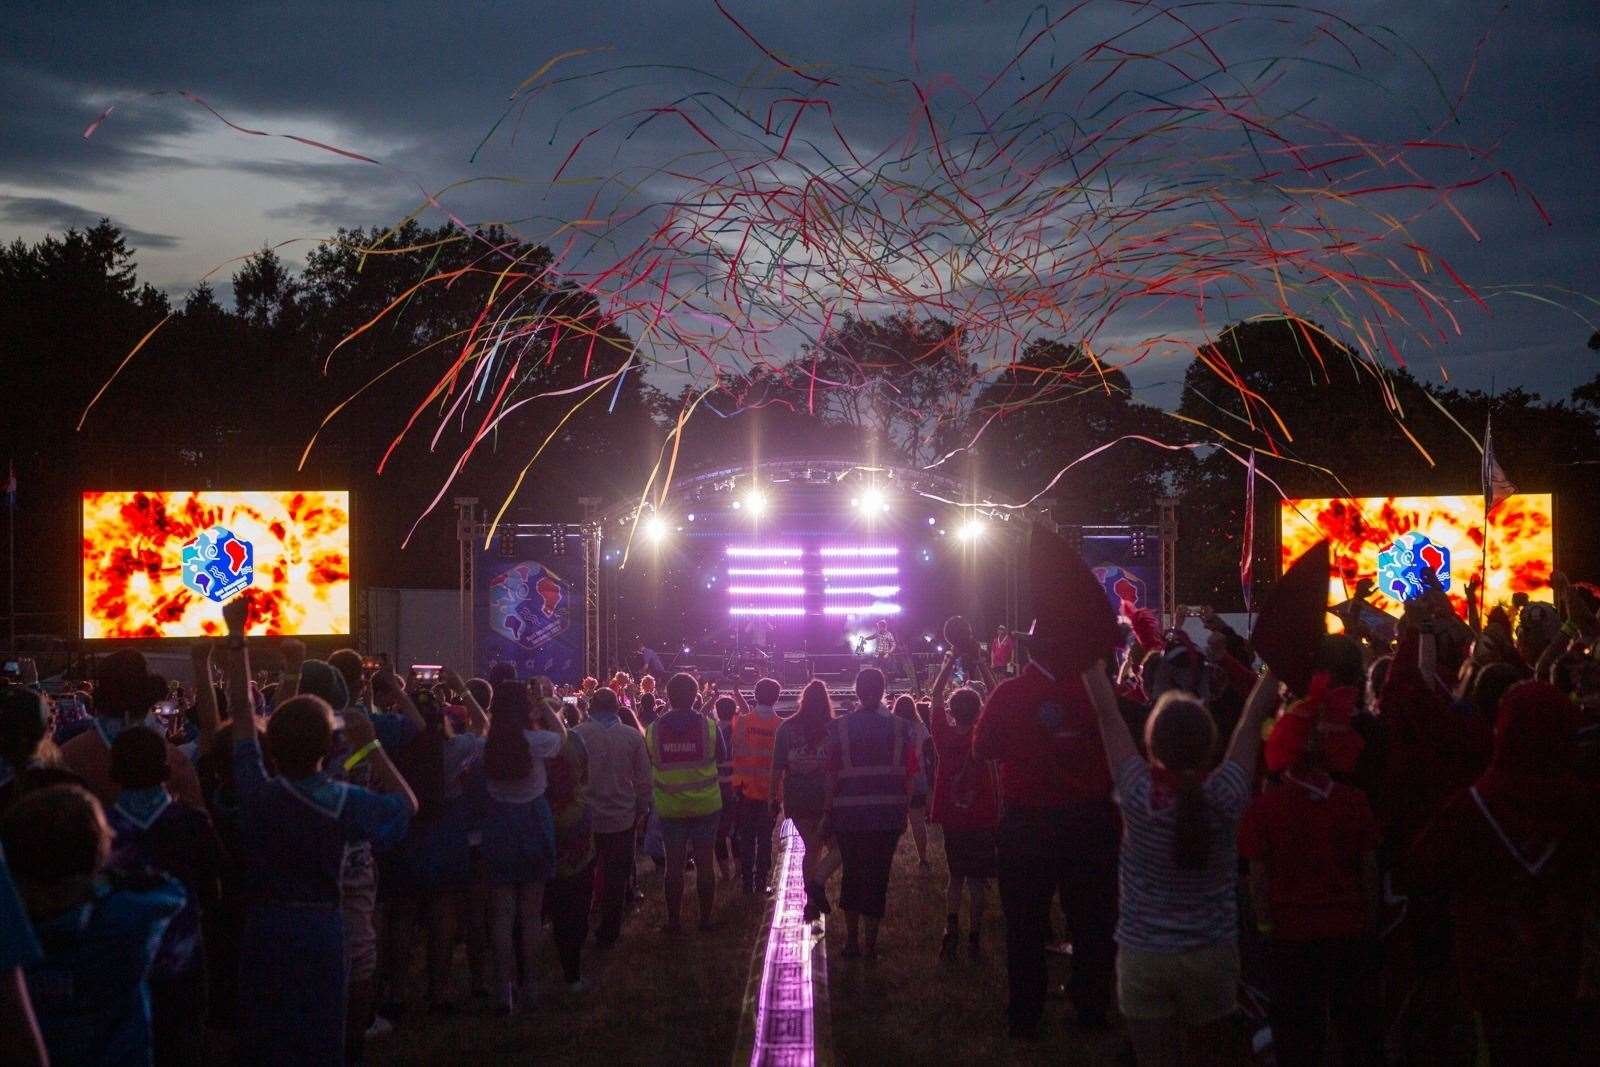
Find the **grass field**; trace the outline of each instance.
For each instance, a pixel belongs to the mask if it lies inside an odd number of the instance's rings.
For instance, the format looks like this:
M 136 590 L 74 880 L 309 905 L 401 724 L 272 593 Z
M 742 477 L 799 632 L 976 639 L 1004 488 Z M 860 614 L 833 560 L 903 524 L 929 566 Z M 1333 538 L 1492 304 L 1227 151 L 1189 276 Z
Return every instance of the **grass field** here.
M 566 994 L 547 929 L 539 1002 L 530 1010 L 510 1018 L 497 1017 L 487 1010 L 466 1010 L 452 1018 L 412 1014 L 394 1032 L 369 1042 L 369 1061 L 375 1064 L 463 1064 L 475 1067 L 509 1063 L 626 1065 L 637 1064 L 728 1064 L 735 1045 L 752 954 L 761 928 L 764 900 L 743 898 L 726 883 L 719 884 L 719 930 L 704 935 L 694 932 L 693 874 L 689 878 L 684 909 L 690 932 L 670 938 L 659 931 L 665 919 L 661 882 L 646 860 L 639 865 L 646 901 L 628 919 L 620 942 L 606 954 L 596 955 L 586 947 L 583 965 L 588 991 L 575 997 Z M 455 991 L 463 997 L 468 983 L 464 953 L 457 951 Z
M 954 963 L 939 962 L 938 953 L 944 926 L 944 862 L 939 829 L 929 827 L 929 871 L 920 871 L 910 831 L 902 837 L 891 880 L 888 913 L 882 928 L 878 960 L 841 960 L 842 925 L 830 932 L 828 965 L 831 990 L 833 1051 L 836 1064 L 854 1067 L 878 1064 L 958 1064 L 971 1065 L 1052 1064 L 1115 1065 L 1125 1041 L 1119 1032 L 1085 1033 L 1071 1027 L 1067 1001 L 1052 996 L 1038 1043 L 1017 1044 L 1006 1037 L 1004 1011 L 1006 992 L 1003 919 L 993 890 L 982 936 L 984 957 L 976 963 L 965 959 L 966 914 L 964 910 L 962 958 Z M 1066 957 L 1052 957 L 1052 987 L 1057 988 L 1068 970 Z
M 547 934 L 539 1003 L 529 1012 L 503 1019 L 481 1006 L 447 1018 L 412 1013 L 394 1032 L 369 1042 L 369 1061 L 378 1064 L 584 1063 L 620 1067 L 632 1064 L 729 1064 L 736 1046 L 752 957 L 763 934 L 764 900 L 743 898 L 726 883 L 719 885 L 719 931 L 694 934 L 692 875 L 685 905 L 692 932 L 671 939 L 659 931 L 665 917 L 660 880 L 643 861 L 640 869 L 646 900 L 629 918 L 621 941 L 609 954 L 585 953 L 586 994 L 567 996 Z M 1123 1040 L 1118 1033 L 1084 1034 L 1070 1028 L 1065 1000 L 1051 999 L 1041 1042 L 1018 1046 L 1005 1038 L 1003 924 L 997 899 L 992 899 L 983 935 L 985 959 L 944 964 L 936 959 L 944 920 L 942 851 L 938 828 L 930 828 L 931 871 L 919 870 L 910 832 L 902 838 L 891 884 L 890 906 L 875 961 L 842 961 L 842 925 L 829 933 L 832 1056 L 839 1065 L 947 1063 L 1116 1065 Z M 464 953 L 457 952 L 455 992 L 463 998 L 468 987 Z

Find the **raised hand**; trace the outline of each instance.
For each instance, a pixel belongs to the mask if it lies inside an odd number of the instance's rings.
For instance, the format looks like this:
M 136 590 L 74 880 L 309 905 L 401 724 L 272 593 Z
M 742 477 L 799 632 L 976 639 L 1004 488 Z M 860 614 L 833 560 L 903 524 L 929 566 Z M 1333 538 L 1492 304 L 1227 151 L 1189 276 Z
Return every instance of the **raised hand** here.
M 237 596 L 222 606 L 222 613 L 224 621 L 227 626 L 230 637 L 244 637 L 249 615 L 249 602 L 244 596 Z

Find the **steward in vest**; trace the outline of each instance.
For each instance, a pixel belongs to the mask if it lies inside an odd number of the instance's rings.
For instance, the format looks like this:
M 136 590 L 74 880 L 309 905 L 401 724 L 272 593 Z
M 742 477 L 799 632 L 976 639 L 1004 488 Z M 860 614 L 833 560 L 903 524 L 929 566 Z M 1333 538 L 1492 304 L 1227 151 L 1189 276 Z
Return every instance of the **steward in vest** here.
M 781 692 L 779 682 L 765 677 L 755 685 L 756 708 L 752 711 L 745 703 L 743 694 L 735 688 L 735 697 L 742 713 L 732 723 L 733 785 L 737 804 L 734 834 L 739 856 L 742 889 L 747 896 L 759 890 L 770 892 L 769 880 L 772 858 L 772 835 L 774 818 L 770 803 L 772 768 L 776 734 L 781 722 L 774 709 Z
M 885 912 L 889 875 L 898 841 L 906 826 L 911 780 L 919 765 L 907 721 L 890 715 L 882 703 L 885 685 L 882 673 L 873 667 L 860 671 L 855 685 L 860 707 L 829 724 L 825 824 L 835 834 L 844 868 L 839 906 L 846 912 L 847 934 L 844 956 L 849 959 L 863 954 L 860 937 L 861 917 L 866 916 L 865 955 L 874 956 L 879 923 Z
M 686 858 L 692 850 L 695 862 L 700 929 L 710 929 L 715 900 L 714 848 L 722 806 L 718 764 L 729 757 L 715 722 L 693 708 L 699 687 L 692 676 L 680 672 L 667 681 L 666 692 L 670 709 L 648 727 L 646 741 L 652 767 L 655 810 L 661 826 L 666 853 L 665 884 L 669 933 L 681 930 L 680 916 Z

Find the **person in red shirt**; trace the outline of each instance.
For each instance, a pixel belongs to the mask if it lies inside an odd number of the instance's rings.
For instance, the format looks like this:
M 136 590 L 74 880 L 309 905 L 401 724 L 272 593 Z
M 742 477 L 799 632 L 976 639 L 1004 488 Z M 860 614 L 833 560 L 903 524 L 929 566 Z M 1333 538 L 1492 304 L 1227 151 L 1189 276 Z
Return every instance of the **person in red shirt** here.
M 1417 891 L 1449 895 L 1455 963 L 1467 1005 L 1479 1015 L 1491 1064 L 1531 1063 L 1547 1067 L 1579 1062 L 1575 1026 L 1584 917 L 1593 900 L 1593 873 L 1600 854 L 1600 810 L 1595 793 L 1576 773 L 1578 710 L 1558 689 L 1543 682 L 1523 681 L 1508 689 L 1498 704 L 1491 763 L 1470 787 L 1452 795 L 1413 845 L 1407 865 L 1410 885 Z
M 941 949 L 942 959 L 954 959 L 959 945 L 959 912 L 964 889 L 969 901 L 968 953 L 973 960 L 980 957 L 980 931 L 990 883 L 996 876 L 999 797 L 993 764 L 973 756 L 973 728 L 983 705 L 977 692 L 964 686 L 950 695 L 947 707 L 945 691 L 958 656 L 949 652 L 933 685 L 930 723 L 933 745 L 937 756 L 930 819 L 941 826 L 949 876 L 947 886 L 947 921 Z
M 1062 893 L 1067 927 L 1074 949 L 1069 991 L 1080 1024 L 1096 1029 L 1107 1024 L 1114 975 L 1119 831 L 1108 769 L 1095 714 L 1076 672 L 1070 669 L 1064 638 L 1035 637 L 1028 645 L 1030 661 L 1020 674 L 994 689 L 976 724 L 972 753 L 979 759 L 998 761 L 1002 815 L 999 828 L 998 879 L 1007 928 L 1008 1022 L 1014 1038 L 1035 1036 L 1046 1001 L 1050 904 L 1058 887 Z
M 1340 720 L 1340 692 L 1313 682 L 1312 696 L 1295 704 L 1275 725 L 1268 743 L 1269 761 L 1278 777 L 1247 807 L 1238 832 L 1239 856 L 1249 862 L 1251 899 L 1258 929 L 1268 940 L 1268 976 L 1271 1030 L 1279 1063 L 1321 1064 L 1330 1020 L 1338 1033 L 1341 1062 L 1352 1065 L 1382 1064 L 1383 1052 L 1378 1001 L 1378 951 L 1374 921 L 1379 891 L 1377 857 L 1380 834 L 1374 813 L 1361 790 L 1330 778 L 1326 741 L 1344 736 L 1323 730 L 1324 719 Z

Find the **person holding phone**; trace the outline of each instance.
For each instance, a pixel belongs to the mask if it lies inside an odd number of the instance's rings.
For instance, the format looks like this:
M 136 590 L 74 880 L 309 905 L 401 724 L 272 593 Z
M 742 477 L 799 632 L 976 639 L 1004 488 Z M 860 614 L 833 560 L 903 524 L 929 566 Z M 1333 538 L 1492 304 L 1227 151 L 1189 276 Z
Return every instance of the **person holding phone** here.
M 344 770 L 370 763 L 373 790 L 334 779 L 323 769 L 334 743 L 334 712 L 322 697 L 299 694 L 280 704 L 267 724 L 266 740 L 278 774 L 267 775 L 254 715 L 248 714 L 249 659 L 244 637 L 249 603 L 241 596 L 222 607 L 228 629 L 227 656 L 228 705 L 239 710 L 231 716 L 234 782 L 240 805 L 240 837 L 248 883 L 255 889 L 241 937 L 238 1063 L 263 1065 L 339 1063 L 344 1059 L 347 973 L 340 882 L 348 845 L 366 842 L 385 847 L 399 841 L 417 808 L 415 796 L 378 741 L 368 716 L 356 708 L 345 709 L 343 730 L 354 752 L 343 761 Z

